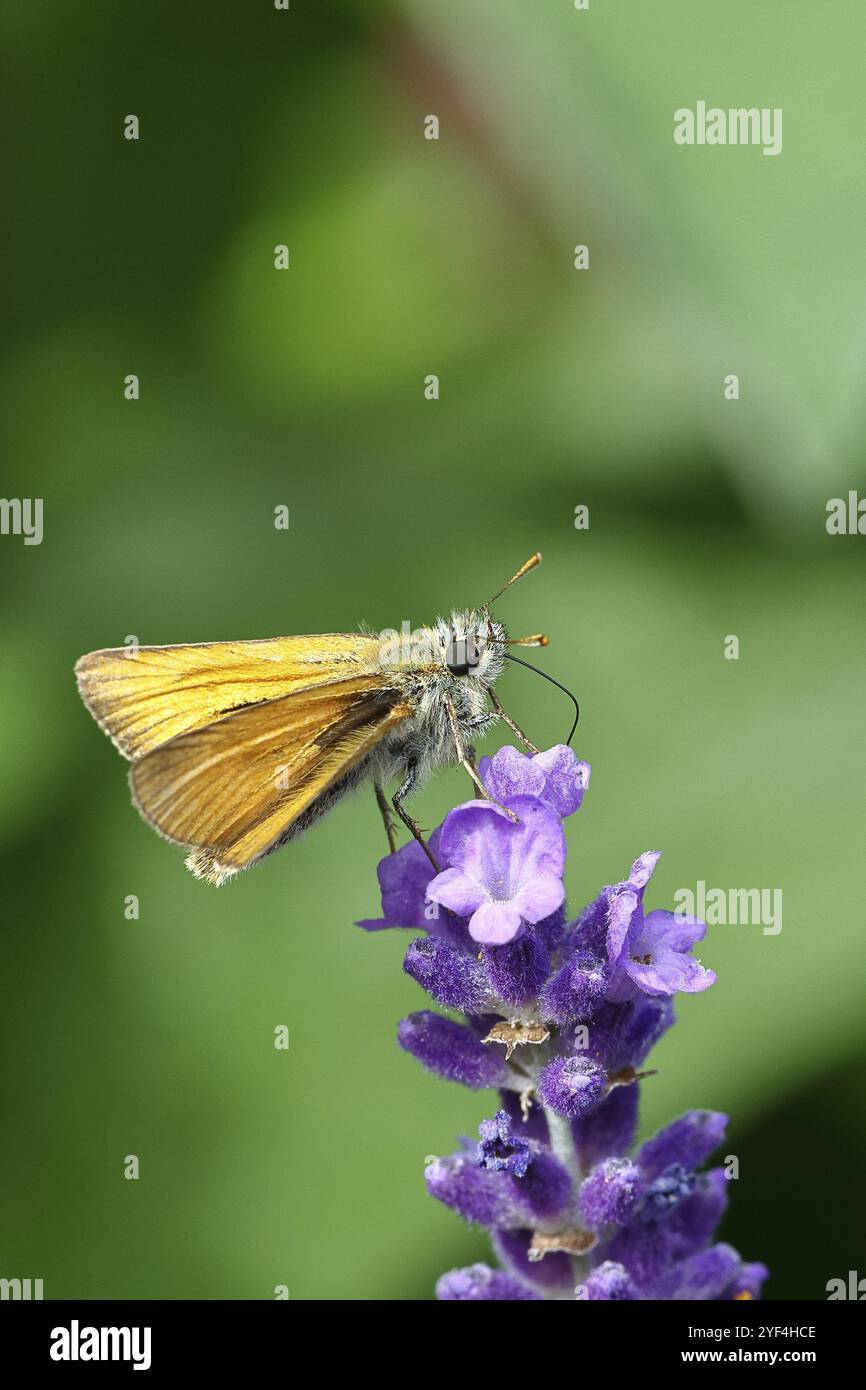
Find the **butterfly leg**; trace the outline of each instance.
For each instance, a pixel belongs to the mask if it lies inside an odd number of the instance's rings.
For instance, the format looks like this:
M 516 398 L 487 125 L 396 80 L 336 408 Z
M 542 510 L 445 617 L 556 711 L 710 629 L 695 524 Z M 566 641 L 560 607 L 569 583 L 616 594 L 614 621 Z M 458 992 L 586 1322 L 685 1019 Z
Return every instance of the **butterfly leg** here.
M 376 781 L 374 785 L 376 798 L 385 828 L 388 841 L 390 854 L 395 854 L 397 847 L 395 830 L 390 807 L 383 788 L 380 782 Z
M 514 813 L 489 794 L 483 782 L 465 745 L 452 699 L 449 694 L 445 693 L 444 700 L 458 760 L 467 772 L 476 788 L 484 799 L 489 800 L 500 807 L 513 822 L 518 823 L 519 819 Z
M 419 826 L 403 807 L 402 802 L 410 793 L 416 784 L 417 780 L 417 764 L 412 760 L 408 765 L 406 778 L 401 786 L 392 799 L 392 805 L 396 813 L 409 830 L 413 837 L 421 846 L 436 873 L 440 873 L 441 869 L 430 849 Z
M 464 727 L 476 731 L 483 736 L 501 716 L 496 711 L 489 711 L 482 714 L 475 716 L 465 723 Z
M 504 710 L 494 691 L 491 687 L 488 693 L 496 714 L 512 731 L 520 740 L 532 755 L 538 754 L 540 750 L 532 744 L 519 726 Z

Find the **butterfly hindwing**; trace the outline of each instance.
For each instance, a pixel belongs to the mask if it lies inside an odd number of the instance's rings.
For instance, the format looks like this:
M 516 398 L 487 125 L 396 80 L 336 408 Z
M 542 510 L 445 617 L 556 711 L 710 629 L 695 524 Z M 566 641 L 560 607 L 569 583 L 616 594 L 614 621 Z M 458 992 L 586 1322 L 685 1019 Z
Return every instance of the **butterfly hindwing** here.
M 217 882 L 254 862 L 284 838 L 298 818 L 320 796 L 354 768 L 398 725 L 414 714 L 399 690 L 357 678 L 288 695 L 237 711 L 210 725 L 181 735 L 135 759 L 129 775 L 134 800 L 145 819 L 164 836 L 193 850 L 189 863 L 194 871 Z

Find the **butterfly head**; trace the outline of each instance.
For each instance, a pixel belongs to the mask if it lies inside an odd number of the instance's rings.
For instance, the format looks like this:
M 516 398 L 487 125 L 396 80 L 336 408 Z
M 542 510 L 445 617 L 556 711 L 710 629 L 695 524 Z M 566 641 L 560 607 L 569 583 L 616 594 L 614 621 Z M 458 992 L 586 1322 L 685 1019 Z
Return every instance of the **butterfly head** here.
M 454 610 L 447 620 L 439 619 L 434 630 L 437 659 L 451 678 L 459 680 L 469 679 L 487 687 L 491 686 L 502 672 L 507 638 L 506 630 L 500 622 L 492 620 L 485 610 Z

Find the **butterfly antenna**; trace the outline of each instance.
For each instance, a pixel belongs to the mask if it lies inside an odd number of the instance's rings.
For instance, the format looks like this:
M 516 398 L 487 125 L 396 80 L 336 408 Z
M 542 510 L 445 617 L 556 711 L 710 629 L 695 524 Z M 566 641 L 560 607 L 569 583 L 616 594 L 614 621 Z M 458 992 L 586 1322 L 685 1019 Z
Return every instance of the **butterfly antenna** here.
M 536 567 L 541 563 L 542 556 L 539 551 L 532 555 L 504 585 L 482 606 L 488 609 L 496 599 L 517 581 Z
M 565 693 L 572 702 L 575 709 L 575 717 L 566 743 L 570 747 L 579 719 L 579 707 L 577 699 L 570 690 L 541 669 L 534 666 L 509 652 L 504 652 L 504 658 L 521 665 L 539 675 Z
M 510 645 L 534 647 L 545 647 L 549 645 L 550 640 L 547 634 L 543 633 L 538 633 L 519 638 L 514 638 L 496 639 L 500 644 L 505 646 Z

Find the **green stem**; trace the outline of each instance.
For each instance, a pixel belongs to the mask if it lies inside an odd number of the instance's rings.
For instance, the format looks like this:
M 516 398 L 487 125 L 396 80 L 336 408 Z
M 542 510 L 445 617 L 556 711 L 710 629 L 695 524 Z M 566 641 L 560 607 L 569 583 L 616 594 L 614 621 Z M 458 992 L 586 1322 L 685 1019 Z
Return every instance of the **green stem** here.
M 544 1105 L 543 1109 L 549 1132 L 551 1149 L 554 1155 L 566 1169 L 577 1187 L 581 1181 L 582 1177 L 569 1121 Z

